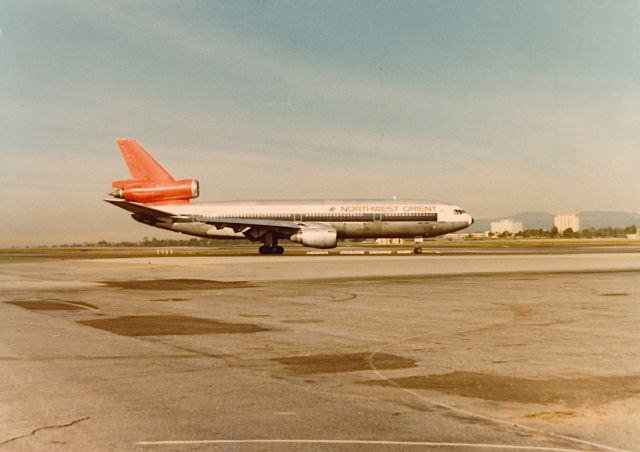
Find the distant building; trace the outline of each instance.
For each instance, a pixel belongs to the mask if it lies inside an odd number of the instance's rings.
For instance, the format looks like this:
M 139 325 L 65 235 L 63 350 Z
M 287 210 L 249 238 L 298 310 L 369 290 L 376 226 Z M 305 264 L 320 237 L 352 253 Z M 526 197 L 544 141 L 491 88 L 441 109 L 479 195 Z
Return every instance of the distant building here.
M 580 227 L 579 223 L 579 219 L 577 215 L 573 214 L 557 214 L 554 218 L 554 226 L 559 230 L 557 231 L 562 232 L 569 228 L 570 228 L 574 231 L 578 231 Z
M 495 222 L 491 222 L 491 232 L 495 234 L 500 234 L 506 232 L 513 234 L 523 231 L 523 222 L 515 222 L 509 219 L 505 219 Z

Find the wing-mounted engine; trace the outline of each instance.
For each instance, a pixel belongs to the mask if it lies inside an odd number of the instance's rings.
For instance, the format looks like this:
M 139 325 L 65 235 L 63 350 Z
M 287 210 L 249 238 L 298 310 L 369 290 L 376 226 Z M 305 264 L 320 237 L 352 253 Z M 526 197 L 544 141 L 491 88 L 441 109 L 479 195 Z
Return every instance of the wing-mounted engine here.
M 199 183 L 197 180 L 187 179 L 168 181 L 149 181 L 132 179 L 128 180 L 113 181 L 111 196 L 133 202 L 148 204 L 187 203 L 190 199 L 199 197 Z
M 293 242 L 300 243 L 304 246 L 323 249 L 330 248 L 335 248 L 337 245 L 337 231 L 330 226 L 321 224 L 311 224 L 292 235 L 289 240 Z

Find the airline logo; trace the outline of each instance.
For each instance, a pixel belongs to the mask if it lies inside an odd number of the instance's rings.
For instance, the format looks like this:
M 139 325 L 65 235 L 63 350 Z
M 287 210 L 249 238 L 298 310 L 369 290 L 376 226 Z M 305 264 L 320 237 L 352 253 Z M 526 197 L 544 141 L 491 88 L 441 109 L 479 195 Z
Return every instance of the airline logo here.
M 336 212 L 337 210 L 342 213 L 429 213 L 436 212 L 436 207 L 432 205 L 344 205 L 339 207 L 339 209 L 333 206 L 329 208 L 329 212 Z

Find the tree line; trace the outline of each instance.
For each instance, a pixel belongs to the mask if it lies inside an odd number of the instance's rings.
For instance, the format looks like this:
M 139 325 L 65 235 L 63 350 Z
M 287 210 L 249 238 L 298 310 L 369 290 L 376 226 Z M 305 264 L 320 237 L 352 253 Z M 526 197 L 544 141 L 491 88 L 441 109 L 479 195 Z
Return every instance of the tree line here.
M 102 240 L 93 243 L 87 242 L 70 244 L 54 245 L 54 247 L 147 247 L 151 248 L 184 246 L 189 247 L 211 247 L 225 245 L 235 241 L 199 238 L 181 239 L 159 239 L 155 237 L 150 238 L 145 236 L 142 241 L 112 241 Z
M 636 226 L 630 226 L 623 228 L 615 228 L 611 227 L 599 228 L 591 228 L 575 231 L 571 228 L 568 228 L 563 231 L 559 231 L 555 226 L 550 229 L 529 229 L 513 234 L 506 231 L 497 234 L 493 233 L 489 233 L 489 237 L 510 238 L 508 237 L 521 238 L 543 238 L 547 239 L 570 238 L 625 238 L 629 234 L 636 234 L 637 229 Z

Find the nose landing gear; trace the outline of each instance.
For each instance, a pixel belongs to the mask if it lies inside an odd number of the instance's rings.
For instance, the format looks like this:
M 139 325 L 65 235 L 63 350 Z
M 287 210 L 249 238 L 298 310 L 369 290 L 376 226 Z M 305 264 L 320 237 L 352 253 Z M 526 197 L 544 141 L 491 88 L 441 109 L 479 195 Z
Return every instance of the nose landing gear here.
M 415 244 L 413 251 L 414 254 L 422 254 L 422 249 L 421 245 L 423 241 L 423 239 L 421 238 L 416 238 L 415 240 L 414 238 Z

